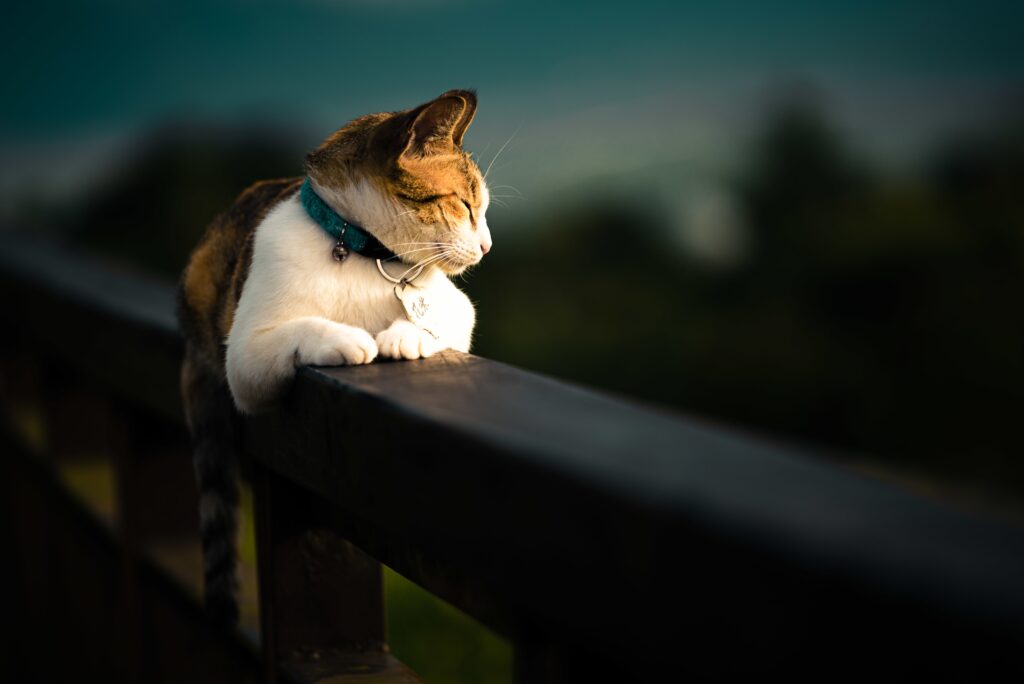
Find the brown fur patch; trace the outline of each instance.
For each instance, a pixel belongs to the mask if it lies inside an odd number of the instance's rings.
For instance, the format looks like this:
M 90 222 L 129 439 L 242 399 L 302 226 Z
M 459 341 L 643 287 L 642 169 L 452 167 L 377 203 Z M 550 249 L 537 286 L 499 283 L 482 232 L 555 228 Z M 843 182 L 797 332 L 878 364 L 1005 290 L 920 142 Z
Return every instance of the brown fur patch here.
M 182 278 L 178 303 L 179 317 L 193 360 L 222 375 L 223 367 L 223 345 L 231 326 L 235 310 L 251 265 L 254 231 L 271 207 L 297 192 L 302 182 L 301 177 L 258 182 L 243 191 L 233 206 L 213 220 L 193 252 Z
M 480 208 L 482 179 L 475 164 L 461 146 L 464 135 L 476 112 L 478 98 L 472 90 L 452 90 L 429 102 L 406 111 L 366 115 L 354 120 L 337 131 L 307 157 L 307 171 L 320 185 L 339 187 L 359 177 L 372 179 L 381 189 L 395 197 L 417 212 L 424 222 L 437 221 L 441 216 L 448 220 L 460 220 L 468 213 L 463 200 L 475 210 Z
M 462 139 L 477 110 L 476 93 L 466 90 L 453 90 L 417 107 L 400 112 L 371 114 L 355 119 L 338 130 L 307 156 L 307 173 L 322 185 L 339 187 L 357 178 L 368 178 L 416 212 L 424 223 L 456 223 L 472 215 L 481 205 L 482 178 L 476 166 L 461 147 Z M 257 182 L 243 192 L 230 209 L 215 218 L 194 250 L 182 278 L 179 290 L 179 318 L 188 344 L 191 363 L 199 363 L 223 378 L 224 346 L 251 265 L 254 231 L 271 207 L 299 191 L 301 177 Z
M 185 407 L 194 443 L 193 462 L 204 502 L 213 502 L 201 519 L 204 564 L 204 589 L 207 606 L 213 614 L 229 621 L 237 618 L 237 605 L 234 597 L 236 553 L 233 539 L 238 526 L 234 511 L 238 498 L 232 407 L 225 374 L 225 345 L 252 263 L 255 230 L 271 208 L 298 192 L 304 179 L 294 178 L 259 182 L 245 190 L 228 210 L 211 221 L 183 273 L 178 294 L 179 320 L 187 343 L 181 378 Z M 425 214 L 424 223 L 438 224 L 437 215 L 450 222 L 470 211 L 465 204 L 479 206 L 480 172 L 461 148 L 462 138 L 476 110 L 476 95 L 468 91 L 449 91 L 436 100 L 405 112 L 366 115 L 341 128 L 307 157 L 307 172 L 319 183 L 337 188 L 356 178 L 369 179 Z

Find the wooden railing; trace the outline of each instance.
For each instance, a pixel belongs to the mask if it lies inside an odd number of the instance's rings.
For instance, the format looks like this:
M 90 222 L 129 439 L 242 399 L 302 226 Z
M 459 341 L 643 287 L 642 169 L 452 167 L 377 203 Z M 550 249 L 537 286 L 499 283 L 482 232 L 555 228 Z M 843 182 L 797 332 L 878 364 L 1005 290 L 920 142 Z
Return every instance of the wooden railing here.
M 981 679 L 1024 670 L 1024 529 L 1015 524 L 966 514 L 791 449 L 473 356 L 449 352 L 431 360 L 347 368 L 303 368 L 279 411 L 243 421 L 245 472 L 253 487 L 258 565 L 258 634 L 222 633 L 206 622 L 183 570 L 173 568 L 173 540 L 195 537 L 195 501 L 178 393 L 181 342 L 172 315 L 173 288 L 49 244 L 5 238 L 0 243 L 4 339 L 6 490 L 14 552 L 7 578 L 18 594 L 9 617 L 21 625 L 14 671 L 28 658 L 40 672 L 97 672 L 131 681 L 418 681 L 386 651 L 381 562 L 512 640 L 517 682 L 730 680 L 775 672 L 791 680 Z M 109 521 L 68 492 L 56 466 L 91 448 L 112 455 L 116 509 Z

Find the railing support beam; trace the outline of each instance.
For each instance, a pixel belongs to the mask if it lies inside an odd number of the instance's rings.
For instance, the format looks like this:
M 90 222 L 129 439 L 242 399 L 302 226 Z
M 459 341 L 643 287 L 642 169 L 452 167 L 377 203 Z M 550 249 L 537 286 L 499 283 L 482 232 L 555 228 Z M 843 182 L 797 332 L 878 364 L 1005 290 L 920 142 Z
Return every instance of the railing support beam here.
M 380 564 L 331 529 L 329 508 L 322 501 L 255 461 L 252 476 L 256 523 L 262 642 L 267 664 L 268 682 L 278 681 L 277 663 L 302 679 L 315 679 L 318 671 L 330 672 L 332 676 L 380 674 L 389 682 L 417 681 L 387 653 L 383 588 Z

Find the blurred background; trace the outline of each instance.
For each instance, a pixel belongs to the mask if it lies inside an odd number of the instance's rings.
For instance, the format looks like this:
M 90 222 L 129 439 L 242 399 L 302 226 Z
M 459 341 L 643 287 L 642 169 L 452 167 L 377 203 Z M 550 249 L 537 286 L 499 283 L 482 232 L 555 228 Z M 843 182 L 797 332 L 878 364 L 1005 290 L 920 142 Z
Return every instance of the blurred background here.
M 816 449 L 839 462 L 972 507 L 1019 515 L 1024 492 L 1020 421 L 1024 395 L 1024 17 L 1021 3 L 918 1 L 582 3 L 415 0 L 255 0 L 135 3 L 35 2 L 6 7 L 0 29 L 2 108 L 0 112 L 0 221 L 5 229 L 49 233 L 172 280 L 207 222 L 255 179 L 301 174 L 304 153 L 346 121 L 364 113 L 409 108 L 451 88 L 477 87 L 481 105 L 465 145 L 491 173 L 493 253 L 461 284 L 478 304 L 478 354 Z M 447 630 L 447 612 L 393 577 L 391 596 L 423 610 L 394 612 L 395 651 L 432 681 L 500 681 L 509 655 L 490 639 Z M 439 652 L 452 654 L 444 670 L 432 675 Z

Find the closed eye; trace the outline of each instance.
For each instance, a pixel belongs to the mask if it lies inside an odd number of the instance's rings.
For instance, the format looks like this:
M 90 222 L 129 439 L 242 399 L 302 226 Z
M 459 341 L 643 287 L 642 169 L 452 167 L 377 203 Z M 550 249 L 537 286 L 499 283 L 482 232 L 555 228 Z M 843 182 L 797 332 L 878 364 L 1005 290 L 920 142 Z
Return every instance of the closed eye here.
M 414 197 L 409 195 L 398 193 L 398 197 L 404 200 L 416 203 L 426 204 L 435 202 L 446 197 L 454 195 L 454 193 L 432 195 L 421 197 Z
M 466 200 L 462 199 L 461 201 L 466 208 L 469 214 L 471 221 L 475 223 L 474 216 L 473 208 L 471 206 Z

